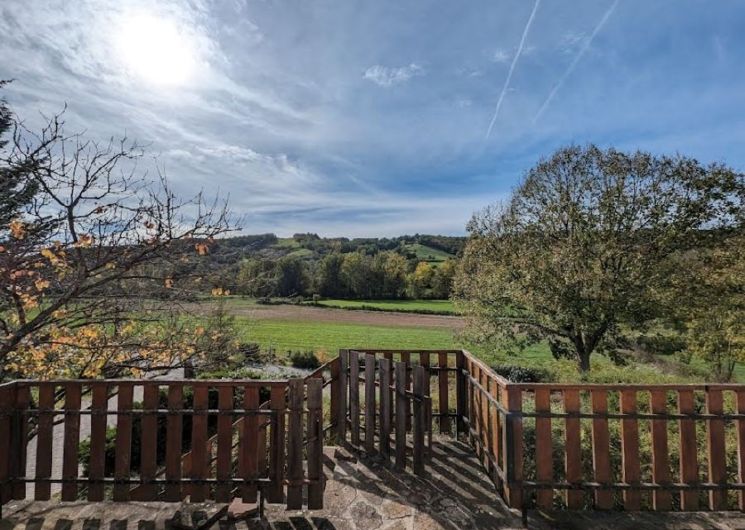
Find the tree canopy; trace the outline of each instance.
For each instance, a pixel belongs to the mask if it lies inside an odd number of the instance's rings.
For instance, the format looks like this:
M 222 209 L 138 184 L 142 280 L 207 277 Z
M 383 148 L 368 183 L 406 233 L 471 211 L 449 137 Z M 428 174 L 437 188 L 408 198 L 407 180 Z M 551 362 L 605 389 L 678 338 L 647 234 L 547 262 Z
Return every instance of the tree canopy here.
M 669 257 L 712 243 L 712 235 L 741 226 L 745 185 L 741 174 L 721 164 L 704 165 L 685 156 L 657 156 L 644 152 L 627 153 L 591 146 L 562 148 L 530 169 L 507 203 L 490 207 L 476 214 L 468 225 L 469 238 L 456 282 L 456 294 L 468 317 L 470 330 L 476 339 L 514 347 L 547 340 L 555 356 L 573 357 L 582 371 L 589 369 L 592 352 L 615 353 L 624 330 L 640 328 L 664 311 L 665 293 L 675 277 L 675 261 Z

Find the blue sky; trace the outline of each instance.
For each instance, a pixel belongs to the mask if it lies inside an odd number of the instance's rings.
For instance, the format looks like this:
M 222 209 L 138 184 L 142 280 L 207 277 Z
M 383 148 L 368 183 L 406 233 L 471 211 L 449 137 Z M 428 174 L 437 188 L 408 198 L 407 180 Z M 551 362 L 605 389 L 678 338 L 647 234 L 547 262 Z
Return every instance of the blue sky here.
M 201 191 L 228 194 L 234 211 L 245 216 L 245 233 L 274 232 L 281 235 L 309 231 L 324 235 L 387 236 L 413 232 L 461 234 L 473 211 L 507 196 L 522 174 L 541 157 L 566 144 L 592 142 L 624 148 L 693 155 L 704 162 L 721 161 L 745 171 L 745 1 L 627 0 L 400 1 L 198 0 L 174 2 L 108 0 L 86 1 L 3 0 L 0 4 L 0 78 L 15 78 L 4 96 L 30 125 L 40 121 L 39 111 L 50 113 L 68 103 L 67 125 L 96 139 L 125 134 L 146 144 L 181 195 Z

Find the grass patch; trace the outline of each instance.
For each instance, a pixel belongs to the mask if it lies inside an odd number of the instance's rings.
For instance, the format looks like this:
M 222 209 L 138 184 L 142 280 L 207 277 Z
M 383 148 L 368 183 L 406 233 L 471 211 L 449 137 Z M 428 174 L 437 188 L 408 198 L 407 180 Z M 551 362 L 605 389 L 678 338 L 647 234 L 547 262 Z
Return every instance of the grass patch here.
M 433 263 L 438 263 L 454 257 L 454 256 L 444 251 L 417 243 L 405 245 L 406 250 L 414 253 L 419 261 L 427 261 Z
M 439 328 L 424 328 L 373 326 L 349 323 L 338 323 L 284 320 L 251 320 L 238 318 L 236 322 L 242 341 L 258 343 L 264 349 L 273 348 L 279 353 L 295 350 L 311 350 L 317 353 L 322 360 L 333 358 L 340 348 L 370 348 L 449 349 L 457 347 L 451 331 Z
M 432 314 L 451 315 L 457 314 L 451 300 L 355 300 L 329 299 L 319 301 L 314 304 L 319 306 L 344 309 L 373 310 L 398 312 Z

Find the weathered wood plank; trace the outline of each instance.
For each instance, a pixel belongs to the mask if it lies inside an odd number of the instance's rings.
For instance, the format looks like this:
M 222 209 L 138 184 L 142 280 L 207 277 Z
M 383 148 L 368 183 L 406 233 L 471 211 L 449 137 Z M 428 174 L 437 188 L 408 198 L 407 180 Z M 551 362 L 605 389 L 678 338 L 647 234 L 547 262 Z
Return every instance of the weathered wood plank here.
M 667 420 L 662 419 L 658 420 L 651 420 L 652 450 L 652 467 L 653 481 L 658 484 L 666 485 L 670 483 L 670 475 Z M 667 391 L 653 390 L 650 394 L 650 409 L 653 414 L 665 414 L 667 410 Z M 653 509 L 659 511 L 667 511 L 672 509 L 671 495 L 669 491 L 658 490 L 653 492 Z
M 745 483 L 745 419 L 739 419 L 737 422 L 737 443 L 738 471 L 738 479 L 740 483 Z M 736 391 L 736 409 L 738 414 L 745 414 L 745 390 Z M 741 511 L 745 511 L 745 491 L 738 492 L 738 506 Z
M 709 482 L 717 484 L 727 483 L 726 471 L 726 459 L 725 444 L 724 421 L 720 419 L 712 419 L 708 421 L 707 434 L 708 470 Z M 721 390 L 711 389 L 706 392 L 706 407 L 709 414 L 719 415 L 723 414 L 723 396 Z M 725 490 L 711 490 L 709 494 L 709 508 L 714 511 L 725 510 L 727 506 Z
M 395 444 L 396 457 L 395 462 L 395 469 L 401 471 L 405 469 L 406 465 L 406 427 L 407 409 L 409 408 L 408 399 L 406 395 L 406 365 L 401 362 L 396 362 L 394 366 L 395 380 L 395 387 L 396 391 L 395 395 L 396 403 L 395 430 L 396 443 Z
M 391 374 L 391 360 L 384 358 L 379 361 L 380 398 L 380 426 L 379 449 L 380 453 L 388 464 L 390 460 L 390 445 L 391 423 L 392 416 L 391 413 L 391 394 L 389 390 L 392 381 Z
M 492 434 L 490 450 L 494 458 L 494 462 L 498 465 L 501 465 L 501 441 L 502 437 L 501 430 L 501 423 L 499 409 L 492 404 L 490 410 L 490 422 Z M 500 387 L 495 379 L 491 379 L 490 394 L 495 401 L 500 401 Z M 502 481 L 496 469 L 492 469 L 492 479 L 499 491 L 502 487 Z
M 80 416 L 76 412 L 80 410 L 81 404 L 81 385 L 76 383 L 65 385 L 65 402 L 63 454 L 63 460 L 62 479 L 74 479 L 78 478 L 78 450 L 80 431 Z M 78 487 L 77 483 L 63 483 L 61 490 L 61 499 L 64 501 L 72 501 L 77 499 Z
M 141 442 L 141 464 L 140 473 L 141 477 L 144 482 L 155 479 L 157 470 L 157 426 L 158 420 L 157 413 L 146 413 L 142 415 Z M 143 410 L 155 410 L 159 409 L 159 387 L 157 383 L 148 383 L 143 386 Z M 143 484 L 138 490 L 138 500 L 145 501 L 153 501 L 158 499 L 158 488 L 154 485 Z
M 451 430 L 451 424 L 449 415 L 450 411 L 449 398 L 449 382 L 448 377 L 449 371 L 445 370 L 448 368 L 448 354 L 441 351 L 438 355 L 438 365 L 440 369 L 438 376 L 438 384 L 439 400 L 438 407 L 440 415 L 439 422 L 440 433 L 450 434 Z
M 205 412 L 208 408 L 208 386 L 205 384 L 199 384 L 195 383 L 193 387 L 193 407 L 194 413 L 192 419 L 191 478 L 196 480 L 208 478 L 208 461 L 207 440 L 208 418 Z M 207 486 L 202 484 L 192 484 L 190 487 L 190 502 L 202 502 L 207 498 L 208 490 Z
M 699 482 L 696 431 L 694 419 L 680 419 L 679 423 L 680 479 L 683 484 L 694 484 Z M 678 409 L 680 414 L 690 414 L 694 412 L 694 390 L 679 390 L 678 395 Z M 681 491 L 681 510 L 688 511 L 695 511 L 699 509 L 699 492 L 694 490 Z
M 30 404 L 30 388 L 24 384 L 17 387 L 15 395 L 15 414 L 14 419 L 18 421 L 13 430 L 12 444 L 13 443 L 10 453 L 12 475 L 16 477 L 26 477 L 27 461 L 28 432 L 29 426 L 27 411 Z M 18 500 L 26 499 L 26 484 L 22 482 L 17 482 L 12 487 L 12 493 L 13 499 Z
M 565 420 L 565 472 L 567 482 L 575 484 L 582 482 L 581 442 L 580 419 L 577 417 L 567 417 Z M 563 390 L 564 409 L 566 413 L 576 413 L 580 412 L 580 395 L 578 390 Z M 565 496 L 568 509 L 579 509 L 583 507 L 584 493 L 580 490 L 573 489 L 567 491 Z
M 410 391 L 412 388 L 412 377 L 411 356 L 409 352 L 402 352 L 400 355 L 401 362 L 405 364 L 406 368 L 405 379 L 405 388 Z M 409 401 L 409 405 L 406 410 L 406 431 L 410 432 L 412 428 L 412 408 Z
M 217 449 L 216 478 L 220 480 L 227 480 L 231 478 L 232 464 L 232 443 L 233 445 L 232 427 L 233 419 L 231 414 L 222 413 L 218 415 L 217 424 Z M 218 388 L 218 410 L 223 411 L 233 409 L 233 387 L 224 386 Z M 231 498 L 231 486 L 226 484 L 224 485 L 218 485 L 215 490 L 215 500 L 218 502 L 230 502 Z
M 638 420 L 629 418 L 621 421 L 622 461 L 622 478 L 625 483 L 636 485 L 640 482 L 641 475 L 639 455 L 639 439 Z M 637 394 L 634 389 L 620 392 L 620 406 L 622 414 L 635 414 L 637 410 Z M 641 496 L 639 490 L 624 490 L 623 495 L 625 511 L 639 511 L 641 506 Z
M 467 400 L 466 377 L 464 373 L 466 362 L 465 355 L 462 351 L 456 354 L 456 430 L 458 434 L 467 432 L 466 425 L 464 419 L 467 418 Z
M 308 478 L 311 482 L 308 487 L 308 509 L 313 510 L 323 509 L 323 495 L 324 489 L 322 468 L 323 462 L 323 432 L 322 409 L 322 380 L 312 379 L 307 382 L 307 402 L 308 414 L 307 433 L 308 445 L 307 449 L 308 469 Z
M 258 439 L 259 435 L 258 428 L 259 416 L 252 414 L 247 414 L 243 419 L 240 440 L 240 451 L 241 457 L 240 462 L 242 469 L 239 470 L 240 474 L 244 479 L 252 480 L 258 477 L 258 457 L 259 443 Z M 248 411 L 257 411 L 259 408 L 259 388 L 244 386 L 244 409 Z M 247 484 L 241 488 L 241 496 L 244 502 L 249 503 L 255 502 L 257 497 L 257 488 L 255 484 Z
M 166 467 L 165 472 L 167 480 L 178 480 L 182 478 L 182 468 L 181 464 L 182 454 L 183 422 L 183 418 L 181 414 L 174 412 L 169 412 L 166 425 Z M 169 411 L 173 411 L 183 409 L 183 387 L 179 384 L 170 384 L 168 387 L 168 407 Z M 165 500 L 172 502 L 179 502 L 182 498 L 181 486 L 174 483 L 172 484 L 167 484 L 165 490 Z
M 285 398 L 285 388 L 281 387 L 272 387 L 270 395 L 270 408 L 273 412 L 271 429 L 270 456 L 270 477 L 273 483 L 266 489 L 266 498 L 268 502 L 277 503 L 283 503 L 285 499 L 283 482 L 284 476 L 286 433 L 285 425 L 286 421 L 285 414 L 286 405 Z
M 521 488 L 512 486 L 511 481 L 522 481 L 524 464 L 523 459 L 523 422 L 521 417 L 517 415 L 509 415 L 506 420 L 503 443 L 506 465 L 507 484 L 505 484 L 505 494 L 508 505 L 515 509 L 522 509 L 523 503 L 523 492 Z M 522 390 L 513 386 L 508 386 L 503 389 L 504 395 L 503 401 L 509 413 L 518 413 L 522 411 Z
M 347 423 L 347 414 L 349 390 L 349 354 L 348 350 L 340 350 L 339 355 L 340 366 L 339 367 L 339 402 L 337 422 L 337 431 L 339 440 L 342 442 L 346 441 Z
M 91 423 L 90 446 L 89 478 L 95 480 L 103 478 L 105 473 L 105 456 L 108 398 L 108 387 L 107 383 L 94 382 L 92 385 L 91 411 L 92 409 Z M 104 485 L 92 483 L 88 485 L 88 500 L 94 502 L 100 501 L 104 500 Z
M 8 501 L 12 497 L 10 485 L 6 482 L 11 476 L 12 469 L 10 456 L 12 445 L 12 420 L 11 416 L 15 405 L 16 385 L 7 385 L 0 388 L 0 507 Z
M 376 397 L 375 374 L 375 356 L 371 354 L 365 355 L 365 449 L 368 454 L 373 454 L 375 450 L 376 416 Z
M 349 362 L 350 368 L 349 385 L 350 395 L 349 402 L 351 443 L 357 447 L 360 443 L 360 424 L 359 393 L 359 378 L 360 374 L 359 361 L 359 353 L 355 351 L 349 351 Z
M 413 405 L 413 469 L 415 474 L 421 476 L 425 474 L 425 460 L 426 452 L 425 443 L 426 421 L 426 413 L 424 399 L 425 377 L 427 377 L 427 370 L 421 366 L 414 366 L 413 371 L 413 392 L 414 396 Z
M 553 449 L 551 429 L 551 419 L 546 417 L 536 419 L 536 475 L 538 481 L 552 481 L 553 477 Z M 550 412 L 551 408 L 550 403 L 550 392 L 548 388 L 542 388 L 535 391 L 535 406 L 536 412 Z M 549 489 L 541 489 L 536 492 L 536 502 L 538 507 L 542 509 L 551 509 L 553 501 L 553 491 Z
M 595 481 L 603 484 L 607 484 L 611 482 L 610 454 L 608 420 L 605 418 L 600 417 L 592 419 L 592 434 L 593 466 Z M 607 391 L 593 389 L 591 393 L 592 411 L 597 414 L 606 414 L 608 410 L 607 397 Z M 595 495 L 595 507 L 599 509 L 611 509 L 613 502 L 612 493 L 608 490 L 596 490 Z
M 119 383 L 117 394 L 117 408 L 119 413 L 117 417 L 117 427 L 115 447 L 115 479 L 128 479 L 130 474 L 131 466 L 132 417 L 128 412 L 132 412 L 133 402 L 133 383 Z M 113 499 L 116 501 L 126 501 L 130 500 L 130 487 L 126 484 L 115 484 L 113 491 Z M 77 462 L 75 462 L 75 472 L 77 475 Z M 77 448 L 77 441 L 75 445 Z
M 288 441 L 287 468 L 288 478 L 290 483 L 287 489 L 287 510 L 297 510 L 302 508 L 302 487 L 301 482 L 303 478 L 303 438 L 304 434 L 302 418 L 303 414 L 304 392 L 305 385 L 302 379 L 291 379 L 289 383 L 288 404 L 288 426 L 287 433 Z
M 55 383 L 39 383 L 38 408 L 41 410 L 47 409 L 51 412 L 40 412 L 38 417 L 37 438 L 36 461 L 36 477 L 42 479 L 47 479 L 51 477 L 52 465 L 52 456 L 53 428 L 55 400 L 54 396 L 55 388 Z M 35 485 L 35 500 L 50 500 L 51 492 L 51 484 L 47 482 L 37 482 Z

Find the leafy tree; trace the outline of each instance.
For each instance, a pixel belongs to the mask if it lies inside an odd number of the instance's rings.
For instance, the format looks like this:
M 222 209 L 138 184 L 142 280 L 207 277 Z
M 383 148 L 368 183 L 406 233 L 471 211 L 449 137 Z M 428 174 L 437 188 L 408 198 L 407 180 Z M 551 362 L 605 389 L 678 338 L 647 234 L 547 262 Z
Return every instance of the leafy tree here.
M 276 262 L 276 295 L 285 297 L 303 295 L 306 291 L 308 283 L 308 278 L 303 260 L 289 256 L 285 256 Z
M 370 258 L 362 252 L 352 252 L 344 255 L 344 259 L 341 270 L 342 278 L 353 296 L 365 298 L 369 296 L 369 291 L 371 284 L 372 275 Z
M 383 283 L 384 297 L 397 298 L 402 297 L 405 291 L 406 283 L 406 278 L 408 263 L 406 259 L 398 253 L 388 251 L 380 254 L 384 257 L 384 279 Z
M 99 144 L 75 134 L 66 134 L 60 114 L 51 118 L 40 131 L 30 131 L 2 104 L 0 108 L 0 313 L 0 376 L 94 376 L 99 374 L 116 375 L 121 370 L 144 370 L 177 366 L 199 352 L 182 323 L 156 334 L 138 334 L 137 323 L 157 321 L 174 308 L 182 293 L 174 267 L 185 255 L 207 255 L 212 238 L 232 228 L 226 206 L 217 202 L 206 204 L 201 195 L 185 202 L 176 198 L 163 177 L 155 183 L 137 174 L 135 164 L 142 155 L 141 148 L 125 139 Z M 164 305 L 157 298 L 169 299 Z
M 422 261 L 418 263 L 415 269 L 411 274 L 409 278 L 409 293 L 412 298 L 423 298 L 425 297 L 434 277 L 435 272 L 432 266 L 427 262 Z
M 268 260 L 251 258 L 243 261 L 240 267 L 237 280 L 238 292 L 249 296 L 260 297 L 267 297 L 275 295 L 277 281 L 275 267 L 275 262 Z
M 659 313 L 661 295 L 675 274 L 669 256 L 703 244 L 707 232 L 731 224 L 743 210 L 743 176 L 719 164 L 706 166 L 683 156 L 655 156 L 643 152 L 627 153 L 591 146 L 562 148 L 529 171 L 506 205 L 491 207 L 475 215 L 467 227 L 470 235 L 456 282 L 456 294 L 466 312 L 472 336 L 480 340 L 496 340 L 512 346 L 548 340 L 554 355 L 574 357 L 583 372 L 589 369 L 592 352 L 601 351 L 613 354 L 621 329 L 638 329 Z
M 347 290 L 342 277 L 342 267 L 344 260 L 344 255 L 335 252 L 326 255 L 319 263 L 316 273 L 316 290 L 321 296 L 334 298 L 337 297 L 342 297 L 347 295 Z
M 453 259 L 447 259 L 435 268 L 432 280 L 432 296 L 436 299 L 445 299 L 449 298 L 452 288 L 453 281 L 457 268 L 457 262 Z

